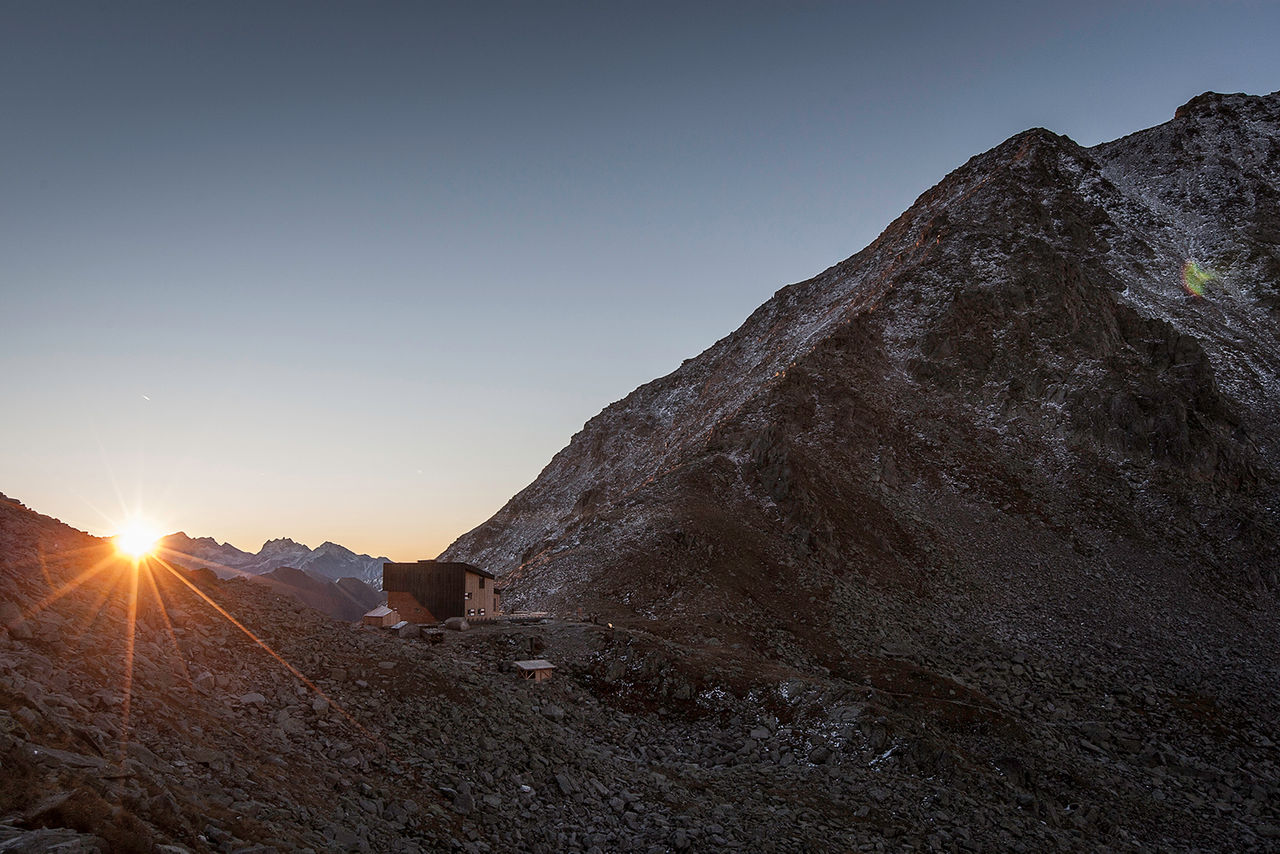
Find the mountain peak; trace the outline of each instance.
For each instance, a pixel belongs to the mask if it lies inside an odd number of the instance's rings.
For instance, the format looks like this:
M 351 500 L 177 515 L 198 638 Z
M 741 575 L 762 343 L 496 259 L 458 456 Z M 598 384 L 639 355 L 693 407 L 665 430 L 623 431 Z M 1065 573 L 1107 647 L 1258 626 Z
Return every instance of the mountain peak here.
M 354 554 L 352 550 L 331 541 L 325 541 L 314 551 L 319 552 L 338 551 L 350 554 Z
M 1225 112 L 1232 112 L 1242 109 L 1252 109 L 1263 108 L 1280 100 L 1280 91 L 1264 95 L 1252 95 L 1245 93 L 1232 93 L 1226 94 L 1209 91 L 1196 96 L 1177 108 L 1174 115 L 1175 119 L 1183 119 L 1195 116 Z
M 231 545 L 221 543 L 214 538 L 208 536 L 196 538 L 191 537 L 184 531 L 179 531 L 164 536 L 162 539 L 166 541 L 186 541 L 214 546 Z
M 270 550 L 278 550 L 286 548 L 307 548 L 306 546 L 286 537 L 267 540 L 259 551 Z

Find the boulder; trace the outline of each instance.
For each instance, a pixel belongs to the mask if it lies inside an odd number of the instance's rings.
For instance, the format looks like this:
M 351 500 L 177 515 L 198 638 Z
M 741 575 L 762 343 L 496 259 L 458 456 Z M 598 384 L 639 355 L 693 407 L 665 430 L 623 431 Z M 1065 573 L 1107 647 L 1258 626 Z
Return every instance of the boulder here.
M 444 628 L 455 631 L 464 631 L 469 630 L 470 626 L 466 619 L 462 617 L 451 617 L 444 621 Z
M 80 833 L 69 829 L 59 828 L 57 829 L 40 829 L 21 832 L 5 840 L 1 850 L 17 854 L 56 851 L 60 854 L 100 854 L 109 850 L 109 845 L 105 840 L 97 836 Z
M 32 639 L 33 631 L 26 620 L 20 607 L 12 602 L 0 602 L 0 624 L 7 628 L 11 637 L 22 640 Z
M 469 783 L 463 780 L 458 787 L 452 803 L 453 810 L 459 814 L 464 816 L 470 814 L 474 809 L 474 798 Z

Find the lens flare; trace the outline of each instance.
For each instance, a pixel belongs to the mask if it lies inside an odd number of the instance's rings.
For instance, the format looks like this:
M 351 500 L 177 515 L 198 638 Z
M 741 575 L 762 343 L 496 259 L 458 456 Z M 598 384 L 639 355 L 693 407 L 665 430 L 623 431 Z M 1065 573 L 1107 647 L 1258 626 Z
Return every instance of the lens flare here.
M 1206 287 L 1220 281 L 1220 275 L 1212 270 L 1202 266 L 1196 261 L 1192 259 L 1187 259 L 1183 266 L 1182 273 L 1184 291 L 1197 298 L 1205 298 Z
M 154 551 L 160 535 L 145 523 L 135 521 L 127 524 L 115 535 L 114 540 L 117 550 L 124 555 L 136 561 L 149 555 Z

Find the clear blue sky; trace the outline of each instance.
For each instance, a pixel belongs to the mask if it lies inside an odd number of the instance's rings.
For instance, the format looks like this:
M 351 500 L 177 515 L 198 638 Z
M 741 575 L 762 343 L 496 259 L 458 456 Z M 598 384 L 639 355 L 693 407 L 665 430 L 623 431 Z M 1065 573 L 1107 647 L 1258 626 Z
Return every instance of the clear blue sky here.
M 314 546 L 326 539 L 400 560 L 432 556 L 526 485 L 589 416 L 728 333 L 775 291 L 856 252 L 948 170 L 1021 129 L 1041 124 L 1089 145 L 1170 119 L 1177 106 L 1205 90 L 1263 93 L 1280 88 L 1280 3 L 620 3 L 0 2 L 0 491 L 98 534 L 139 509 L 159 525 L 256 549 L 265 538 L 288 535 Z

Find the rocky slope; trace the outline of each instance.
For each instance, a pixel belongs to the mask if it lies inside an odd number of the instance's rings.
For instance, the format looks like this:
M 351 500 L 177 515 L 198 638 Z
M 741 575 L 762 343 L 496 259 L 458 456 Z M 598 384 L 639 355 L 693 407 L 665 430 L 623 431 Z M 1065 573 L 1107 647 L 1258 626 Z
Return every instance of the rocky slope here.
M 247 575 L 259 575 L 283 567 L 299 569 L 331 581 L 347 578 L 355 578 L 380 589 L 382 565 L 389 559 L 356 553 L 336 543 L 326 542 L 314 549 L 285 537 L 267 541 L 257 553 L 250 553 L 208 537 L 192 538 L 181 531 L 161 538 L 160 545 L 166 555 L 186 565 L 199 565 L 210 569 L 223 578 Z
M 977 532 L 1035 529 L 1038 539 L 1069 547 L 1088 528 L 1116 549 L 1128 544 L 1228 585 L 1275 587 L 1277 569 L 1280 340 L 1276 323 L 1280 260 L 1280 96 L 1204 95 L 1185 105 L 1168 124 L 1087 150 L 1042 128 L 1024 132 L 962 166 L 921 198 L 868 248 L 810 281 L 784 288 L 736 331 L 670 375 L 643 386 L 590 421 L 530 486 L 444 553 L 507 574 L 510 597 L 561 606 L 601 583 L 616 594 L 636 579 L 624 568 L 661 553 L 672 596 L 723 563 L 715 553 L 731 543 L 749 552 L 765 574 L 885 575 L 913 584 L 990 561 L 967 541 Z M 1183 289 L 1181 271 L 1188 259 L 1219 272 L 1205 299 L 1191 299 Z
M 949 679 L 901 649 L 866 650 L 844 673 L 791 667 L 719 639 L 716 623 L 684 644 L 644 629 L 566 622 L 493 626 L 434 639 L 337 624 L 294 602 L 251 589 L 252 582 L 148 564 L 139 571 L 111 556 L 106 544 L 6 501 L 0 514 L 0 850 L 36 852 L 507 851 L 556 852 L 814 851 L 1268 850 L 1280 839 L 1276 717 L 1217 706 L 1211 683 L 1168 688 L 1159 674 L 1169 664 L 1157 653 L 1127 649 L 1119 666 L 1108 646 L 1070 667 L 1032 652 L 982 660 Z M 548 656 L 560 666 L 551 682 L 531 684 L 511 672 L 513 659 Z M 960 649 L 972 655 L 982 644 L 959 638 Z M 1251 698 L 1265 712 L 1266 692 L 1256 689 Z
M 1108 632 L 1143 630 L 1157 646 L 1198 618 L 1199 598 L 1226 594 L 1270 611 L 1277 584 L 1280 500 L 1280 351 L 1275 300 L 1280 247 L 1280 96 L 1206 95 L 1194 99 L 1168 124 L 1090 149 L 1042 129 L 1025 132 L 965 164 L 924 195 L 867 249 L 809 281 L 783 289 L 732 335 L 593 418 L 531 485 L 443 554 L 503 573 L 508 603 L 565 611 L 583 607 L 636 618 L 726 615 L 763 651 L 778 632 L 795 637 L 813 660 L 827 662 L 858 653 L 881 616 L 862 606 L 870 588 L 881 591 L 916 622 L 970 635 L 1040 634 L 1050 646 L 1073 639 L 1081 618 Z M 1204 299 L 1186 293 L 1181 272 L 1189 260 L 1216 271 Z M 1073 602 L 1096 607 L 1096 619 L 1080 613 Z

